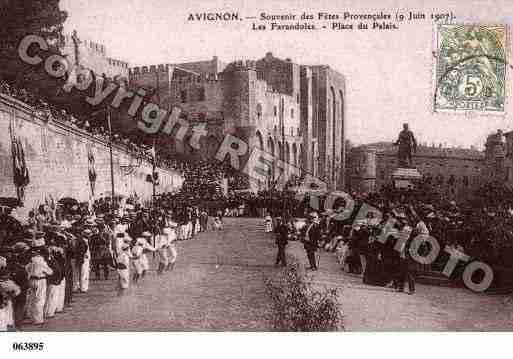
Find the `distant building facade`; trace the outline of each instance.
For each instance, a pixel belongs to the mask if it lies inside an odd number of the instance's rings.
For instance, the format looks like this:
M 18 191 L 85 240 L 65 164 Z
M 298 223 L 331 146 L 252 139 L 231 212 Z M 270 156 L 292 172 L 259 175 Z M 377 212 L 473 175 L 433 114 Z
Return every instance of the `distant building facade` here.
M 488 175 L 488 180 L 492 182 L 500 182 L 504 183 L 511 188 L 513 187 L 513 131 L 503 133 L 500 129 L 497 133 L 489 135 L 485 145 L 486 167 L 486 172 Z
M 465 197 L 474 190 L 478 188 L 488 180 L 489 176 L 486 169 L 489 162 L 485 153 L 476 149 L 449 148 L 419 145 L 413 157 L 413 164 L 423 176 L 424 180 L 431 183 L 438 192 L 455 199 Z M 350 190 L 360 192 L 372 192 L 379 191 L 382 187 L 392 185 L 392 173 L 398 168 L 397 149 L 390 143 L 375 143 L 352 148 L 349 162 Z
M 257 61 L 237 61 L 227 64 L 215 57 L 211 60 L 176 64 L 165 64 L 130 68 L 129 83 L 132 88 L 144 88 L 154 92 L 153 100 L 159 103 L 162 108 L 169 110 L 176 106 L 180 107 L 190 123 L 205 123 L 208 134 L 200 139 L 201 149 L 196 151 L 188 146 L 187 139 L 182 143 L 168 143 L 167 147 L 183 153 L 208 157 L 213 155 L 228 133 L 243 139 L 252 148 L 259 148 L 271 154 L 276 158 L 326 180 L 332 188 L 344 188 L 345 158 L 344 80 L 342 75 L 326 66 L 305 66 L 294 63 L 289 59 L 284 60 L 267 53 L 265 57 Z M 288 178 L 292 171 L 278 167 L 275 160 L 269 179 L 275 179 L 282 175 Z

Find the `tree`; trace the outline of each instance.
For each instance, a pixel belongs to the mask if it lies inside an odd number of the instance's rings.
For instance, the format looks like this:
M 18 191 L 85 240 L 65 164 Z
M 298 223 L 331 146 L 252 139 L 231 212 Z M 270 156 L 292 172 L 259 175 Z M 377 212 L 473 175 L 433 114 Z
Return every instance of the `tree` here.
M 49 52 L 59 53 L 59 47 L 62 37 L 63 24 L 67 17 L 67 13 L 59 8 L 59 0 L 0 0 L 0 52 L 0 77 L 18 86 L 29 88 L 43 78 L 48 76 L 43 76 L 42 71 L 44 71 L 43 66 L 34 66 L 26 64 L 20 59 L 17 50 L 19 43 L 25 36 L 30 34 L 40 36 L 47 40 L 50 47 Z

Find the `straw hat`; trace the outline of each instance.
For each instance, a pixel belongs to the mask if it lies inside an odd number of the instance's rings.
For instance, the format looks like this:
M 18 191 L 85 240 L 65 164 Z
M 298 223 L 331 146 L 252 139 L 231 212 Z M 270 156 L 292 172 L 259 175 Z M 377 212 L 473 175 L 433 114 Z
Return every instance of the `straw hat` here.
M 319 217 L 318 213 L 314 211 L 312 212 L 310 212 L 309 217 L 312 219 L 318 219 Z
M 35 248 L 40 248 L 45 246 L 45 239 L 43 238 L 35 238 L 32 242 L 32 247 Z

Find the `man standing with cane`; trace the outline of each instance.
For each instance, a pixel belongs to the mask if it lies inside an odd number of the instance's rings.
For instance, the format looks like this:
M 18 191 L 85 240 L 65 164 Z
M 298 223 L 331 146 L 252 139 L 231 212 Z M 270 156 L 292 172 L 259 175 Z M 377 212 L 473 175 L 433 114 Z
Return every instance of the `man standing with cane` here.
M 319 268 L 316 262 L 316 252 L 318 248 L 318 243 L 321 237 L 321 234 L 319 226 L 319 218 L 317 212 L 312 212 L 309 216 L 310 222 L 305 233 L 304 243 L 304 247 L 306 251 L 310 266 L 309 270 L 310 269 L 315 271 Z
M 277 227 L 275 231 L 276 235 L 276 242 L 278 249 L 278 251 L 275 265 L 276 267 L 280 265 L 285 266 L 287 265 L 286 260 L 286 256 L 285 249 L 288 243 L 288 229 L 287 225 L 288 221 L 285 216 L 277 219 L 279 222 Z

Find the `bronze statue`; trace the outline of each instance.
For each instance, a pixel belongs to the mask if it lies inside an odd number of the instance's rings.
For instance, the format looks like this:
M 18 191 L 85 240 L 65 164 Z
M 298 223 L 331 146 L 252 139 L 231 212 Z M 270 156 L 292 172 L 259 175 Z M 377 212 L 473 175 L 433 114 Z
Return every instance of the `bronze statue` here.
M 410 168 L 413 167 L 412 158 L 412 153 L 416 153 L 417 145 L 413 132 L 409 130 L 407 123 L 403 124 L 403 129 L 400 133 L 398 139 L 394 144 L 398 146 L 398 153 L 399 167 L 406 167 Z

